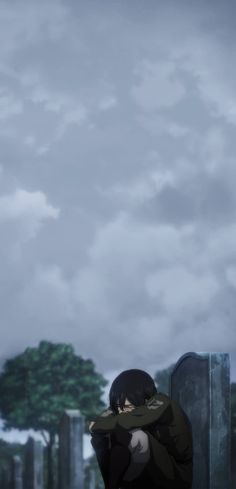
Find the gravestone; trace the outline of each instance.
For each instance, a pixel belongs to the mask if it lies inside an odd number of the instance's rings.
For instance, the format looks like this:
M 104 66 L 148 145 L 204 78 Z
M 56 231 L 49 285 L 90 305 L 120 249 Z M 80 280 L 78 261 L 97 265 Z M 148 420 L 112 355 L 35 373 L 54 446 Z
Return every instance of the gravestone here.
M 59 489 L 83 489 L 84 481 L 83 452 L 84 419 L 79 410 L 66 410 L 62 417 L 59 432 Z
M 11 489 L 23 489 L 22 470 L 22 462 L 21 458 L 17 455 L 16 455 L 12 457 L 11 476 Z
M 89 471 L 89 486 L 88 484 L 89 489 L 95 489 L 96 485 L 95 471 L 92 467 Z
M 169 396 L 170 396 L 170 376 L 175 366 L 175 364 L 171 364 L 170 366 L 162 370 L 159 370 L 156 374 L 156 378 L 157 388 L 158 392 L 163 393 Z
M 9 470 L 5 467 L 3 467 L 1 471 L 0 478 L 0 485 L 1 489 L 10 489 L 11 479 L 11 475 Z
M 236 433 L 231 433 L 231 476 L 232 480 L 231 481 L 231 485 L 232 489 L 236 489 L 236 450 Z
M 24 474 L 23 478 L 24 482 L 24 489 L 43 489 L 44 482 L 43 481 L 44 477 L 43 470 L 43 446 L 41 442 L 37 441 L 33 438 L 29 437 L 26 443 L 25 450 Z
M 58 488 L 58 469 L 59 471 L 58 462 L 58 456 L 59 458 L 58 452 L 59 450 L 58 443 L 55 442 L 52 448 L 52 463 L 53 473 L 54 487 L 57 488 Z
M 193 485 L 192 489 L 230 489 L 230 391 L 230 379 L 229 354 L 225 353 L 197 353 L 191 352 L 182 356 L 178 361 L 170 376 L 170 392 L 171 398 L 177 401 L 186 413 L 192 425 L 193 437 L 194 458 L 193 477 Z

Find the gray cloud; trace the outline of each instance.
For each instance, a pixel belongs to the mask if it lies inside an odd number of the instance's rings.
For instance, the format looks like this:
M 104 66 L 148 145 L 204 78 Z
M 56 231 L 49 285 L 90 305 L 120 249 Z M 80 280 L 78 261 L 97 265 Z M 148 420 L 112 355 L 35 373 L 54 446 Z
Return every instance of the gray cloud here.
M 71 342 L 79 354 L 94 359 L 98 369 L 111 378 L 120 370 L 134 366 L 147 369 L 150 373 L 175 361 L 186 351 L 230 351 L 232 360 L 232 379 L 236 380 L 235 330 L 236 242 L 235 215 L 235 91 L 236 73 L 232 58 L 235 37 L 233 23 L 235 5 L 231 2 L 214 2 L 214 9 L 204 2 L 149 2 L 137 1 L 134 9 L 130 2 L 91 2 L 63 1 L 44 2 L 2 3 L 0 22 L 0 136 L 1 149 L 0 170 L 0 246 L 1 262 L 0 297 L 2 341 L 0 351 L 1 361 L 44 339 Z
M 140 105 L 142 109 L 149 111 L 154 111 L 160 108 L 169 108 L 175 105 L 183 99 L 186 93 L 184 85 L 177 79 L 175 79 L 176 65 L 171 61 L 162 61 L 155 64 L 148 62 L 144 62 L 136 71 L 136 75 L 142 80 L 132 88 L 132 94 L 138 105 Z

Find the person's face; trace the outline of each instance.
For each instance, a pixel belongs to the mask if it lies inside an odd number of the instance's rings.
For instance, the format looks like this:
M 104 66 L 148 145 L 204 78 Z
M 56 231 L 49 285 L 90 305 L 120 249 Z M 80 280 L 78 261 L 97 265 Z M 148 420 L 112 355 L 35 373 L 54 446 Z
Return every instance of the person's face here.
M 126 397 L 125 402 L 123 409 L 121 409 L 118 405 L 118 410 L 119 414 L 123 412 L 129 412 L 136 408 L 135 407 L 132 403 L 130 403 Z

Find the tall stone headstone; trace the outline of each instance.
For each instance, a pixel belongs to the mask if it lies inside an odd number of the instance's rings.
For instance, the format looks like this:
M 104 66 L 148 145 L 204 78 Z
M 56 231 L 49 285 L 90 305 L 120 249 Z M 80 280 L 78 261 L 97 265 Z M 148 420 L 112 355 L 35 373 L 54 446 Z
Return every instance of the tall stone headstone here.
M 95 489 L 96 485 L 96 483 L 95 470 L 91 468 L 89 471 L 89 489 Z
M 236 433 L 231 433 L 231 480 L 231 485 L 232 489 L 236 489 Z
M 12 457 L 11 476 L 11 489 L 23 489 L 22 470 L 22 462 L 21 458 L 17 455 L 16 455 Z
M 59 447 L 58 443 L 54 443 L 53 447 L 52 448 L 52 464 L 53 472 L 54 488 L 58 489 L 58 472 L 59 468 L 58 465 L 59 451 Z
M 10 488 L 12 475 L 8 469 L 9 468 L 4 467 L 1 469 L 0 478 L 0 488 L 3 489 L 8 489 Z
M 61 419 L 59 434 L 59 489 L 83 489 L 84 479 L 83 454 L 83 443 L 84 423 L 84 419 L 79 410 L 66 410 Z
M 24 489 L 43 489 L 44 481 L 44 476 L 43 469 L 44 471 L 43 452 L 43 446 L 41 442 L 37 441 L 33 438 L 29 437 L 25 447 L 25 452 L 24 475 L 23 479 L 24 481 Z
M 170 396 L 170 376 L 172 372 L 175 367 L 175 364 L 170 365 L 170 366 L 158 371 L 156 375 L 157 387 L 158 392 L 160 392 Z
M 179 403 L 186 413 L 192 425 L 194 456 L 193 479 L 193 489 L 230 489 L 230 384 L 229 353 L 197 353 L 191 352 L 184 355 L 180 358 L 171 374 L 170 381 L 170 396 Z

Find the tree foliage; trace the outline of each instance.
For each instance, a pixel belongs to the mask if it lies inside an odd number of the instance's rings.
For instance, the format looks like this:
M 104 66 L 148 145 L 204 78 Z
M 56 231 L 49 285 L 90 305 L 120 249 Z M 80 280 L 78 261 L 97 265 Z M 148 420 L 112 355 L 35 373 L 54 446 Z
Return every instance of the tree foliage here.
M 93 361 L 89 359 L 85 360 L 81 357 L 75 354 L 73 347 L 67 344 L 56 344 L 46 341 L 42 341 L 37 348 L 28 348 L 20 355 L 6 361 L 3 371 L 0 376 L 0 411 L 5 423 L 4 429 L 17 428 L 21 430 L 30 428 L 41 431 L 45 430 L 51 435 L 55 435 L 58 431 L 60 419 L 65 409 L 79 409 L 86 421 L 93 419 L 105 406 L 100 397 L 107 382 L 95 369 Z

